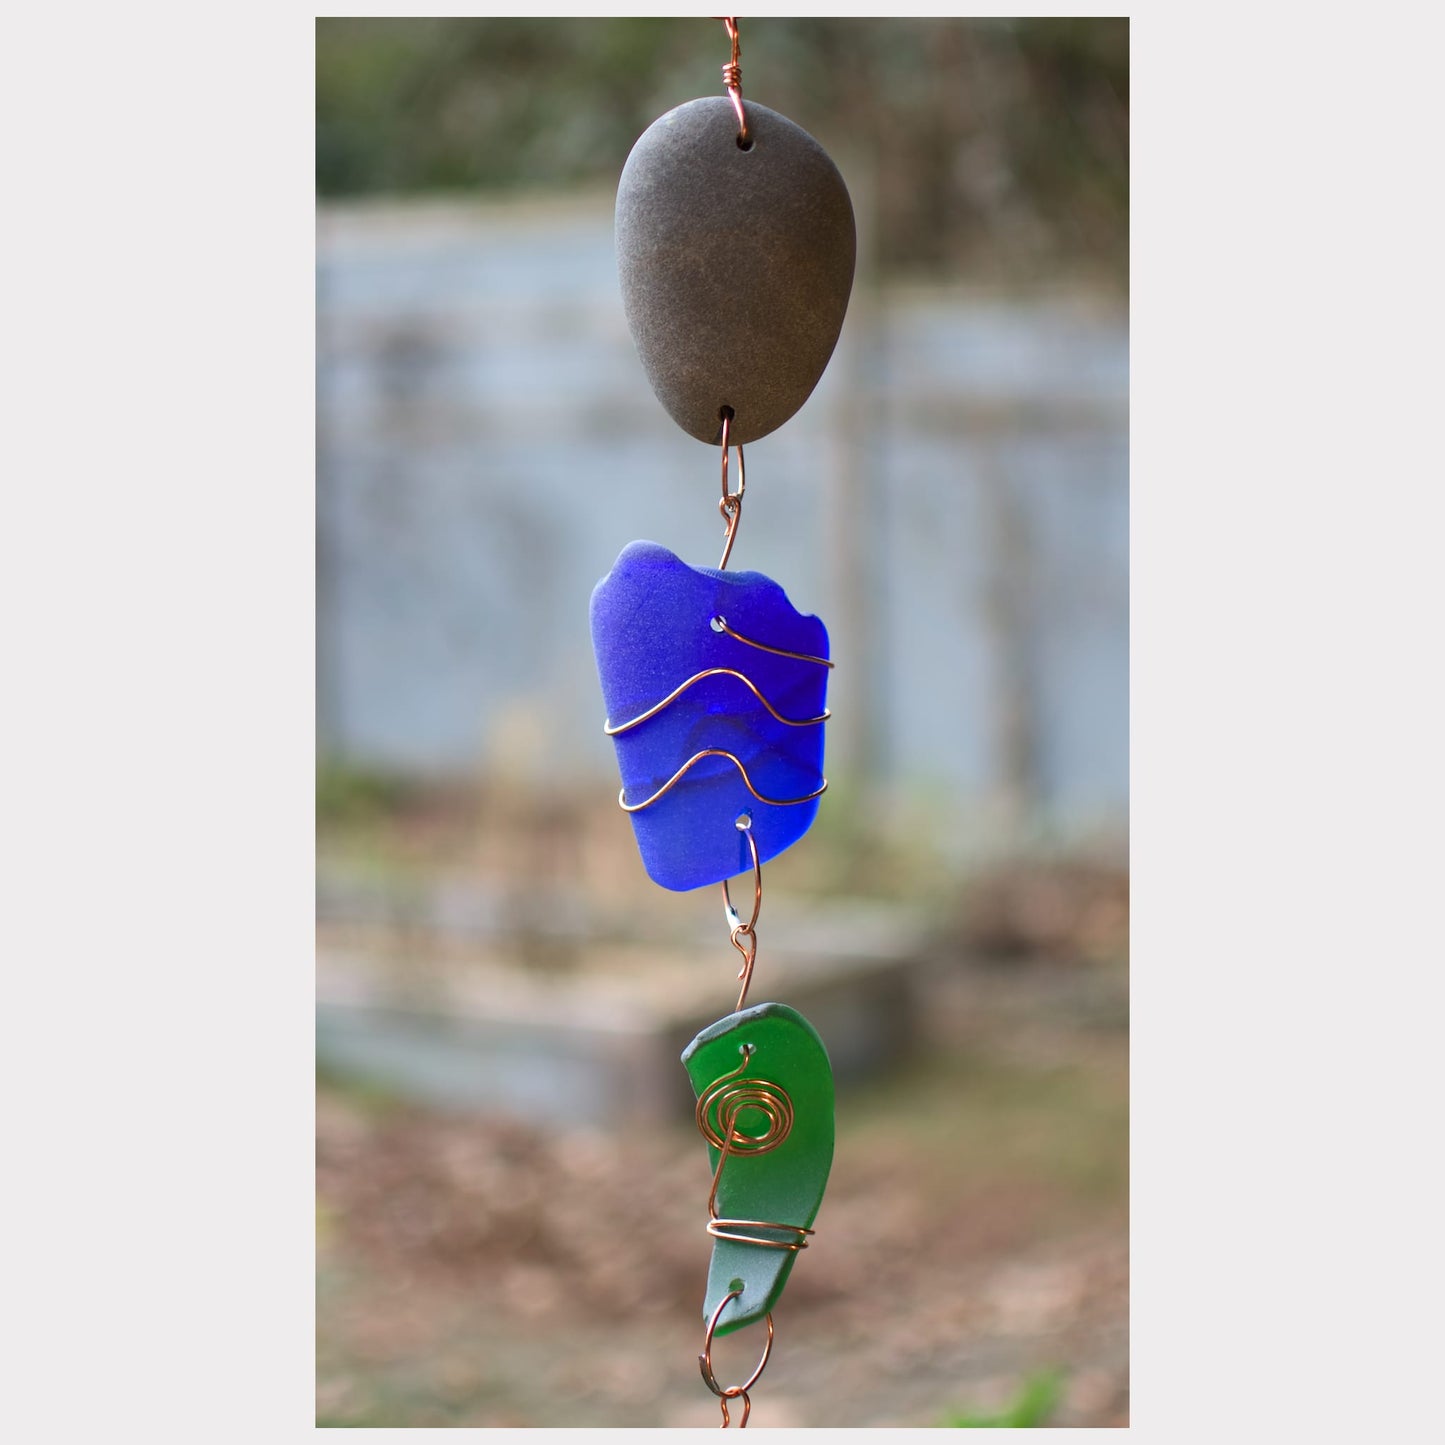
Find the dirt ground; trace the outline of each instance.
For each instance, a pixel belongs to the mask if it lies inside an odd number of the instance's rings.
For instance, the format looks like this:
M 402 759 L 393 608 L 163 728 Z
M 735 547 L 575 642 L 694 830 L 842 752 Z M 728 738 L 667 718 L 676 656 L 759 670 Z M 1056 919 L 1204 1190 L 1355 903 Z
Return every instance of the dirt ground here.
M 800 1258 L 775 1317 L 778 1337 L 766 1373 L 754 1389 L 751 1426 L 934 1426 L 1003 1408 L 1037 1370 L 1057 1370 L 1063 1385 L 1050 1425 L 1128 1425 L 1127 978 L 1124 965 L 1019 961 L 984 966 L 943 958 L 921 980 L 923 1040 L 906 1070 L 839 1093 L 836 1160 L 811 1247 Z M 318 1092 L 318 1424 L 336 1426 L 716 1426 L 719 1409 L 698 1377 L 708 1172 L 704 1148 L 688 1120 L 652 1134 L 545 1133 L 507 1121 L 431 1111 L 326 1084 Z M 759 1345 L 755 1329 L 718 1343 L 719 1377 L 750 1371 Z

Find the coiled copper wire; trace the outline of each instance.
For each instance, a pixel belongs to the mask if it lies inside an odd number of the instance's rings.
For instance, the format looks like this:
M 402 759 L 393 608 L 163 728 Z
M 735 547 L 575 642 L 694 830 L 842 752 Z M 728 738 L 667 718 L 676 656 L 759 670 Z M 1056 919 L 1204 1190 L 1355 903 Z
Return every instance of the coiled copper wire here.
M 708 1201 L 709 1221 L 706 1232 L 715 1237 L 794 1253 L 807 1247 L 807 1237 L 816 1231 L 809 1228 L 783 1222 L 719 1217 L 716 1198 L 727 1159 L 736 1155 L 754 1156 L 768 1153 L 780 1146 L 791 1133 L 795 1117 L 792 1099 L 784 1088 L 762 1077 L 742 1078 L 756 1051 L 755 1045 L 742 1044 L 743 1061 L 738 1068 L 718 1078 L 698 1099 L 695 1111 L 696 1126 L 711 1146 L 720 1150 Z M 738 1126 L 738 1118 L 746 1109 L 762 1115 L 767 1124 L 761 1135 L 746 1134 Z M 749 1229 L 792 1234 L 795 1238 L 783 1241 L 742 1232 Z
M 731 60 L 722 66 L 723 81 L 737 116 L 739 127 L 737 142 L 740 148 L 747 149 L 751 147 L 751 138 L 742 101 L 741 86 L 739 28 L 735 17 L 723 17 L 724 25 L 731 44 Z

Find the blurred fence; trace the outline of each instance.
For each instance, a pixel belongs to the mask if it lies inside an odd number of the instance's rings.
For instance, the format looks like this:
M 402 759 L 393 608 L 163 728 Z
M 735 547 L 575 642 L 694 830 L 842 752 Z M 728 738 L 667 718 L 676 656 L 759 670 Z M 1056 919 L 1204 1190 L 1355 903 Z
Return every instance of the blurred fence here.
M 431 775 L 494 766 L 515 779 L 605 780 L 614 774 L 586 622 L 590 591 L 628 540 L 646 536 L 700 565 L 717 563 L 717 453 L 684 436 L 654 399 L 627 334 L 616 280 L 609 194 L 559 200 L 321 208 L 318 253 L 318 729 L 322 753 L 353 763 Z M 863 270 L 835 359 L 812 399 L 787 426 L 748 448 L 749 499 L 732 565 L 776 576 L 797 606 L 824 617 L 838 664 L 831 692 L 830 768 L 981 817 L 1009 816 L 1074 829 L 1121 822 L 1127 791 L 1128 322 L 1119 303 L 1074 296 L 1020 299 L 869 283 Z

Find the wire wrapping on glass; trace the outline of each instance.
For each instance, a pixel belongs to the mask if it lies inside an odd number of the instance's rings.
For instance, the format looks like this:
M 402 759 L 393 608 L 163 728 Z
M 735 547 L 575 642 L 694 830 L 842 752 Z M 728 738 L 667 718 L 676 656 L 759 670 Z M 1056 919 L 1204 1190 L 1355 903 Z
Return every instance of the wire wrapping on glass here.
M 792 1129 L 795 1116 L 792 1099 L 783 1087 L 761 1077 L 743 1078 L 756 1050 L 752 1045 L 744 1044 L 742 1064 L 713 1082 L 699 1097 L 694 1114 L 698 1128 L 710 1145 L 720 1151 L 708 1201 L 709 1221 L 706 1231 L 715 1238 L 794 1252 L 807 1248 L 807 1237 L 815 1232 L 809 1228 L 782 1222 L 719 1217 L 716 1200 L 724 1168 L 730 1157 L 762 1155 L 784 1143 Z M 738 1129 L 738 1117 L 745 1110 L 753 1110 L 766 1120 L 766 1128 L 760 1136 L 747 1134 Z M 784 1240 L 766 1238 L 744 1230 L 765 1230 L 794 1237 Z
M 606 735 L 615 737 L 642 725 L 662 712 L 700 681 L 716 676 L 732 677 L 745 685 L 773 718 L 789 727 L 820 726 L 832 717 L 828 708 L 814 718 L 790 719 L 778 712 L 749 677 L 736 669 L 716 667 L 700 670 L 685 680 L 659 701 L 625 722 L 613 724 L 610 719 L 603 725 Z M 659 801 L 700 761 L 713 755 L 727 758 L 738 770 L 748 791 L 760 802 L 774 806 L 792 806 L 811 801 L 827 790 L 826 776 L 818 788 L 800 797 L 784 799 L 771 798 L 758 791 L 741 759 L 727 749 L 711 748 L 701 750 L 688 759 L 665 783 L 641 803 L 628 804 L 625 786 L 619 793 L 619 804 L 628 814 L 640 811 Z M 830 660 L 780 648 L 754 640 L 734 630 L 720 614 L 710 619 L 710 625 L 714 630 L 748 646 L 777 655 L 830 668 L 835 665 Z
M 771 716 L 784 725 L 798 727 L 818 725 L 829 720 L 831 713 L 826 709 L 819 716 L 806 719 L 790 719 L 779 713 L 747 675 L 732 668 L 715 667 L 702 670 L 694 674 L 660 701 L 632 719 L 615 726 L 608 722 L 603 729 L 608 736 L 616 736 L 642 724 L 658 714 L 697 683 L 709 677 L 724 676 L 735 678 L 748 688 Z

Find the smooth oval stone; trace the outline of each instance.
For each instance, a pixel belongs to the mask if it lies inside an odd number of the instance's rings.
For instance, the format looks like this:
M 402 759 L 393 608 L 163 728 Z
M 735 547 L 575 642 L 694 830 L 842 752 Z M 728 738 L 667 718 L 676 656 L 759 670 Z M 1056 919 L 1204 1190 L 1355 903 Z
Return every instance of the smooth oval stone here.
M 704 443 L 721 439 L 721 407 L 733 408 L 732 441 L 746 444 L 775 430 L 802 406 L 821 376 L 836 344 L 848 304 L 855 264 L 855 229 L 850 197 L 837 169 L 817 141 L 785 117 L 752 101 L 744 101 L 753 143 L 749 151 L 738 148 L 736 115 L 726 96 L 691 100 L 657 119 L 637 141 L 621 173 L 616 206 L 616 241 L 624 308 L 643 366 L 660 401 L 683 430 Z

